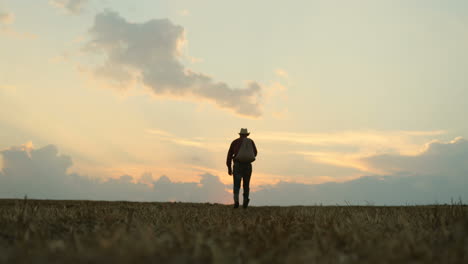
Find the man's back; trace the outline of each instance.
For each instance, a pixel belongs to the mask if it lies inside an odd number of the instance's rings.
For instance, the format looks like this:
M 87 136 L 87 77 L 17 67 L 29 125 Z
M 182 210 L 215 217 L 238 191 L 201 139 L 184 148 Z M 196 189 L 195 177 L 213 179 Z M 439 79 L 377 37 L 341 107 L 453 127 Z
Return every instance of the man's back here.
M 226 163 L 229 168 L 230 166 L 231 168 L 232 160 L 236 158 L 238 154 L 244 140 L 244 139 L 248 140 L 251 144 L 251 150 L 253 151 L 254 157 L 254 158 L 257 156 L 258 152 L 255 143 L 252 139 L 242 136 L 232 141 L 228 152 L 227 159 Z

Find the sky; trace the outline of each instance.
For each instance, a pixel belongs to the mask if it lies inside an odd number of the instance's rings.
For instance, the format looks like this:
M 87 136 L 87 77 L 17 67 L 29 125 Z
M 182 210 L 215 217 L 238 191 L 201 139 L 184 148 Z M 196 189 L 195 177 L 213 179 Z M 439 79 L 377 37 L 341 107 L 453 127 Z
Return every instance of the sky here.
M 0 188 L 0 198 L 29 196 L 33 198 L 231 202 L 232 177 L 228 175 L 225 163 L 228 147 L 241 128 L 248 128 L 259 152 L 251 181 L 253 205 L 330 204 L 411 204 L 444 203 L 459 199 L 468 200 L 468 147 L 468 124 L 465 120 L 468 77 L 468 2 L 460 0 L 417 0 L 405 1 L 361 0 L 345 1 L 323 0 L 293 1 L 137 0 L 0 0 Z

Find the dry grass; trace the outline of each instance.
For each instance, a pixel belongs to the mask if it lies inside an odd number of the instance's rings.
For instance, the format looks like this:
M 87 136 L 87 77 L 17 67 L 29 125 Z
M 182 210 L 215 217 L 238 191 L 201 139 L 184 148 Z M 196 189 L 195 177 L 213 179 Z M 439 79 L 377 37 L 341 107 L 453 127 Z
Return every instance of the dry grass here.
M 71 201 L 0 200 L 0 263 L 119 263 L 139 262 L 162 263 L 468 263 L 468 208 L 460 204 L 456 205 L 393 207 L 316 206 L 304 207 L 251 207 L 246 210 L 241 209 L 233 210 L 230 206 L 211 204 L 106 202 Z

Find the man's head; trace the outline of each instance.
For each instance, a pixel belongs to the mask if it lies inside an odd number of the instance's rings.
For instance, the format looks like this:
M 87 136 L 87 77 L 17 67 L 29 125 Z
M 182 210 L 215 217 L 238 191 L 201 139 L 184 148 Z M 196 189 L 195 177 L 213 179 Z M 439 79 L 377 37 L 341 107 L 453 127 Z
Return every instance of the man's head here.
M 247 128 L 241 128 L 240 133 L 239 131 L 239 135 L 242 137 L 246 137 L 249 136 L 250 132 L 249 133 Z

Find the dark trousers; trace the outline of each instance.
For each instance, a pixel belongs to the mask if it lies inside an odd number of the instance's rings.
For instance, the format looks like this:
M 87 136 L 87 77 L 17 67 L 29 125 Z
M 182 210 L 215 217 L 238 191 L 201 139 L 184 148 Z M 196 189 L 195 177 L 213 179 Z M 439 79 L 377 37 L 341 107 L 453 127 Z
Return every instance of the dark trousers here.
M 249 189 L 250 180 L 252 172 L 252 165 L 249 161 L 249 163 L 243 163 L 238 161 L 234 161 L 233 171 L 233 175 L 234 187 L 233 186 L 234 200 L 235 202 L 239 202 L 239 193 L 240 189 L 241 181 L 243 181 L 243 194 L 244 202 L 248 200 L 249 198 L 249 193 L 250 187 Z

